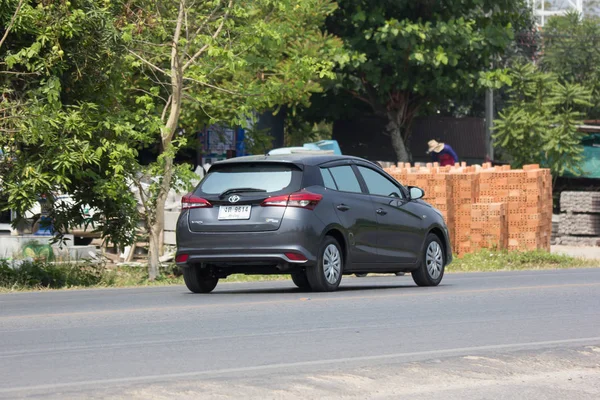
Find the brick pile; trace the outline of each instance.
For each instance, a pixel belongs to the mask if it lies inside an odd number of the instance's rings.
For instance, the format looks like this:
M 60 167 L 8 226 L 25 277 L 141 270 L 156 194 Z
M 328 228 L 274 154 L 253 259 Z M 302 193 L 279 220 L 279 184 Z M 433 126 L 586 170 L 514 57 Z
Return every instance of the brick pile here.
M 448 226 L 454 250 L 457 254 L 461 255 L 487 248 L 494 249 L 522 250 L 543 249 L 549 250 L 552 227 L 552 180 L 549 170 L 540 168 L 536 165 L 530 165 L 518 170 L 512 170 L 509 166 L 493 167 L 489 164 L 478 166 L 466 166 L 463 162 L 460 166 L 448 167 L 440 167 L 436 164 L 428 164 L 424 166 L 412 166 L 408 164 L 399 164 L 386 169 L 393 177 L 406 186 L 418 186 L 425 191 L 425 199 L 442 213 Z
M 508 231 L 506 209 L 506 203 L 473 203 L 471 209 L 471 233 L 469 247 L 469 252 L 474 252 L 483 249 L 507 249 Z

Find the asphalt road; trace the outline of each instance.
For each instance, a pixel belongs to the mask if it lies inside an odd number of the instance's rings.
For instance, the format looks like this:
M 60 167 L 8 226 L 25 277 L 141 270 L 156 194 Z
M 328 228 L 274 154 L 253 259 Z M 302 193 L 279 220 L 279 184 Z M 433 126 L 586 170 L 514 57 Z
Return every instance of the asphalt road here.
M 420 368 L 433 379 L 429 384 L 439 388 L 439 379 L 451 369 L 463 368 L 462 378 L 478 373 L 469 368 L 483 368 L 480 360 L 487 360 L 488 379 L 516 376 L 512 369 L 525 358 L 534 364 L 548 356 L 548 363 L 534 368 L 555 374 L 561 372 L 550 365 L 567 365 L 560 360 L 571 360 L 569 365 L 581 372 L 581 381 L 592 385 L 580 388 L 583 397 L 597 389 L 600 395 L 600 269 L 469 274 L 447 274 L 439 288 L 416 288 L 410 276 L 344 278 L 338 293 L 303 293 L 290 282 L 220 283 L 211 295 L 192 295 L 182 286 L 146 288 L 37 292 L 0 295 L 0 398 L 40 397 L 71 398 L 93 397 L 102 398 L 193 398 L 217 396 L 272 398 L 349 397 L 364 398 L 376 388 L 381 398 L 393 398 L 401 392 L 391 390 Z M 505 367 L 494 373 L 492 360 L 505 363 Z M 441 398 L 448 398 L 456 387 L 449 385 Z M 376 379 L 385 375 L 390 387 Z

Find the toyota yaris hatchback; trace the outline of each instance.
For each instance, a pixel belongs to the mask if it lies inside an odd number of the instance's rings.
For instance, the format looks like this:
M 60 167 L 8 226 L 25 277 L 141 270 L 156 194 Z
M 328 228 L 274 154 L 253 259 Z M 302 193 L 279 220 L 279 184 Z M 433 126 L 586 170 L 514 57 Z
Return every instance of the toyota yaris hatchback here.
M 279 156 L 255 156 L 236 158 L 214 164 L 195 190 L 182 199 L 182 210 L 177 223 L 177 264 L 182 267 L 185 283 L 193 293 L 208 293 L 214 289 L 220 279 L 232 274 L 290 274 L 297 287 L 317 291 L 332 291 L 337 289 L 344 274 L 409 272 L 418 286 L 435 286 L 441 282 L 445 267 L 452 259 L 447 227 L 439 211 L 420 199 L 424 191 L 415 187 L 405 188 L 374 163 L 356 157 L 325 155 L 284 155 Z

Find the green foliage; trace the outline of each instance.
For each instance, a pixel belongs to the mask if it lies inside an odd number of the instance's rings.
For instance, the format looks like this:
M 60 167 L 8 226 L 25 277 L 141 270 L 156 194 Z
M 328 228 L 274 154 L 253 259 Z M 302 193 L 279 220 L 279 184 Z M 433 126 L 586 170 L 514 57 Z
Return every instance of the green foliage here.
M 492 66 L 492 62 L 509 48 L 514 38 L 514 30 L 526 24 L 530 14 L 524 1 L 471 0 L 467 1 L 421 1 L 401 0 L 392 2 L 384 0 L 349 0 L 340 3 L 339 8 L 328 21 L 328 30 L 341 37 L 350 54 L 344 60 L 344 66 L 339 72 L 335 88 L 331 93 L 337 98 L 333 105 L 338 104 L 340 96 L 349 96 L 368 105 L 371 111 L 389 120 L 388 133 L 393 136 L 400 134 L 405 141 L 409 138 L 411 121 L 423 108 L 445 105 L 451 99 L 488 87 L 497 88 L 510 82 L 506 71 L 503 67 Z M 325 112 L 340 112 L 351 115 L 361 107 L 356 106 L 339 110 L 328 108 Z
M 282 1 L 259 0 L 251 2 L 232 1 L 230 8 L 227 1 L 182 2 L 187 25 L 178 44 L 180 65 L 185 67 L 183 73 L 184 90 L 183 107 L 179 126 L 191 132 L 207 123 L 224 123 L 242 125 L 256 112 L 283 105 L 308 105 L 310 94 L 321 90 L 319 80 L 333 77 L 334 60 L 341 47 L 340 40 L 321 32 L 320 28 L 327 16 L 335 10 L 335 3 L 328 0 L 288 0 Z M 176 26 L 180 3 L 142 0 L 130 3 L 133 13 L 121 31 L 130 52 L 126 59 L 139 73 L 133 74 L 130 88 L 146 92 L 148 101 L 154 101 L 153 110 L 160 116 L 170 91 L 172 49 L 170 43 Z
M 578 13 L 570 13 L 564 16 L 558 16 L 550 18 L 544 29 L 543 35 L 544 51 L 541 65 L 543 70 L 556 74 L 561 82 L 577 83 L 589 88 L 592 92 L 591 106 L 586 112 L 588 118 L 595 119 L 600 117 L 600 17 L 593 15 L 582 18 Z
M 106 1 L 75 0 L 64 2 L 23 2 L 11 31 L 0 49 L 0 90 L 2 94 L 0 105 L 0 147 L 5 154 L 0 163 L 3 181 L 0 198 L 0 209 L 12 208 L 21 216 L 43 195 L 52 201 L 57 193 L 70 193 L 74 199 L 74 204 L 52 207 L 51 214 L 59 236 L 72 226 L 87 222 L 82 208 L 91 207 L 102 211 L 92 221 L 103 234 L 120 243 L 127 243 L 134 225 L 135 205 L 133 197 L 127 195 L 126 172 L 135 161 L 136 151 L 127 145 L 124 132 L 111 125 L 119 111 L 119 52 L 117 32 L 114 27 L 114 14 L 120 10 Z M 3 1 L 0 13 L 0 24 L 7 26 L 16 10 L 17 1 Z
M 583 110 L 590 106 L 591 92 L 579 84 L 569 83 L 561 84 L 556 75 L 539 71 L 533 64 L 522 63 L 514 66 L 511 71 L 512 86 L 509 90 L 509 105 L 499 113 L 500 118 L 495 123 L 495 139 L 497 144 L 512 157 L 513 165 L 517 167 L 530 163 L 539 163 L 551 169 L 553 176 L 559 176 L 568 171 L 577 175 L 582 157 L 581 139 L 585 134 L 578 132 L 576 127 L 583 114 Z
M 273 136 L 271 136 L 268 129 L 258 129 L 254 127 L 250 128 L 247 128 L 245 132 L 245 140 L 244 144 L 248 154 L 254 155 L 267 154 L 269 150 L 273 148 L 272 144 L 273 142 Z
M 322 121 L 318 123 L 313 123 L 304 119 L 300 116 L 295 116 L 286 119 L 285 126 L 285 142 L 286 146 L 301 146 L 305 143 L 331 139 L 333 124 Z
M 18 264 L 14 264 L 7 261 L 0 260 L 0 288 L 16 288 L 20 289 L 29 288 L 62 288 L 76 286 L 94 286 L 102 283 L 107 284 L 111 284 L 112 280 L 108 271 L 105 266 L 101 265 L 83 263 L 79 264 L 54 264 L 42 261 L 24 261 Z

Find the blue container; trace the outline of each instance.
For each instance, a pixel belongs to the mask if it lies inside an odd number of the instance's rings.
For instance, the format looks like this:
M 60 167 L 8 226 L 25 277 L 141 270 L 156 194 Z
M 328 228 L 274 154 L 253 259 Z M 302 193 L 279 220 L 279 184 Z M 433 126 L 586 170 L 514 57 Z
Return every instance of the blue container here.
M 338 155 L 342 155 L 342 153 L 339 145 L 337 141 L 335 140 L 321 140 L 321 141 L 314 143 L 313 144 L 317 146 L 319 149 L 324 150 L 333 150 L 334 154 Z

